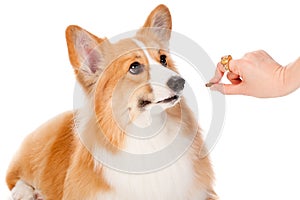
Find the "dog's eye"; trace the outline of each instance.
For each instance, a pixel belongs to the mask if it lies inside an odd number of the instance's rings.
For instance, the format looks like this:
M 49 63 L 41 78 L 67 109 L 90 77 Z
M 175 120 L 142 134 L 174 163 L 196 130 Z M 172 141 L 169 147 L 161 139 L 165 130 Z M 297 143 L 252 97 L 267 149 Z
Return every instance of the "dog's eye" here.
M 135 62 L 131 64 L 129 70 L 130 73 L 134 75 L 141 74 L 139 73 L 143 72 L 144 68 L 143 70 L 143 65 L 138 62 Z
M 167 64 L 166 55 L 160 55 L 160 63 L 165 67 L 167 67 Z

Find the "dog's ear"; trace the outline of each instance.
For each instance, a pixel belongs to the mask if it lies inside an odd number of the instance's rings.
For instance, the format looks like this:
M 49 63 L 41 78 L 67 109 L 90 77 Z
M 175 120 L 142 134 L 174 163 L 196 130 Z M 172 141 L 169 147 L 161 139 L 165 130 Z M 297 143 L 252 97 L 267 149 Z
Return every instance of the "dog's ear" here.
M 97 37 L 85 30 L 78 26 L 72 25 L 66 29 L 66 37 L 68 49 L 69 57 L 71 63 L 77 75 L 79 71 L 83 71 L 86 73 L 91 75 L 103 70 L 101 65 L 103 62 L 103 54 L 102 56 L 100 45 L 104 40 Z
M 172 23 L 171 15 L 169 10 L 165 5 L 161 4 L 162 5 L 157 6 L 150 14 L 147 19 L 143 27 L 144 28 L 150 28 L 151 31 L 157 39 L 164 43 L 168 43 L 169 40 L 171 35 Z

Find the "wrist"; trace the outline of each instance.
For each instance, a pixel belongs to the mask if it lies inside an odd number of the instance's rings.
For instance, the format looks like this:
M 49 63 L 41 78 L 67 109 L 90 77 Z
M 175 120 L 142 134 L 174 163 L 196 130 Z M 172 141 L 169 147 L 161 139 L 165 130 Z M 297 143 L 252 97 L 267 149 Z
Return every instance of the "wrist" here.
M 285 78 L 284 76 L 285 82 L 286 94 L 288 94 L 296 90 L 300 87 L 300 56 L 299 58 L 285 67 Z

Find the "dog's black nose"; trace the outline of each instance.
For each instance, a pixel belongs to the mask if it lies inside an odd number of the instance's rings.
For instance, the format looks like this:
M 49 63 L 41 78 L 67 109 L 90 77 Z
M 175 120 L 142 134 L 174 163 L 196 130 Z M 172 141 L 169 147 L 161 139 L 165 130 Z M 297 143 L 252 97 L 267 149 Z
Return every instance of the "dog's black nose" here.
M 175 92 L 179 92 L 183 90 L 185 82 L 185 80 L 179 76 L 172 76 L 167 82 L 167 86 Z

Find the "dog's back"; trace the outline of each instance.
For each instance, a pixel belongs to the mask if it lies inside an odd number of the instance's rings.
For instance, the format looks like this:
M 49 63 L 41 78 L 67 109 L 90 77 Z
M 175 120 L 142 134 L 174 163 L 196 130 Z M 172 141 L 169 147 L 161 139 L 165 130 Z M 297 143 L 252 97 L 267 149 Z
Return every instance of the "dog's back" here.
M 74 150 L 74 146 L 73 121 L 73 112 L 65 112 L 48 121 L 32 133 L 27 136 L 11 164 L 8 170 L 6 179 L 9 189 L 13 189 L 20 178 L 23 181 L 29 185 L 34 186 L 42 190 L 44 195 L 48 197 L 48 199 L 60 199 L 62 198 L 64 182 L 67 170 Z

